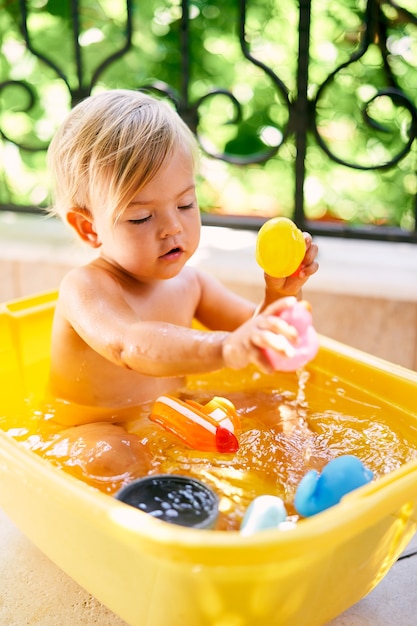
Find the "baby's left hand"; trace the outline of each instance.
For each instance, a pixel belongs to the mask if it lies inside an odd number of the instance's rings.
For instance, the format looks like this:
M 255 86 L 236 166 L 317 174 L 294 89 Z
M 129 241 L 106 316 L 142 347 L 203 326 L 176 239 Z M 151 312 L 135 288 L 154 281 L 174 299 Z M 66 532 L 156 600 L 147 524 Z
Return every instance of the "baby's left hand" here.
M 272 293 L 277 298 L 288 296 L 296 296 L 307 281 L 310 276 L 317 272 L 319 266 L 315 259 L 318 252 L 318 246 L 313 243 L 311 235 L 305 231 L 303 234 L 306 244 L 306 252 L 303 260 L 296 272 L 289 277 L 281 278 L 275 278 L 265 273 L 265 278 L 266 288 L 270 301 Z

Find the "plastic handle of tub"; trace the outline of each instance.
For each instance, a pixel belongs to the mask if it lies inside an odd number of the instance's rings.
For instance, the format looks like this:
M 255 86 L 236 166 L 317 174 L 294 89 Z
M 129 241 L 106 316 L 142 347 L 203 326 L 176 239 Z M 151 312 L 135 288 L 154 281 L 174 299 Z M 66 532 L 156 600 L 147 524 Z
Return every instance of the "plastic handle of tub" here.
M 299 334 L 296 343 L 287 342 L 295 354 L 290 357 L 282 353 L 268 348 L 264 349 L 264 353 L 274 370 L 281 371 L 296 371 L 310 362 L 317 354 L 319 347 L 319 341 L 317 333 L 314 328 L 309 304 L 303 300 L 295 303 L 293 307 L 284 310 L 280 313 L 279 317 L 295 328 Z
M 339 503 L 343 496 L 352 491 L 372 481 L 373 477 L 372 471 L 366 468 L 360 459 L 353 455 L 343 455 L 332 460 L 325 466 L 320 474 L 315 470 L 309 471 L 302 479 L 298 486 L 295 494 L 294 505 L 297 512 L 305 518 L 321 512 Z
M 223 397 L 215 397 L 204 406 L 192 400 L 183 401 L 173 396 L 163 395 L 156 399 L 151 411 L 150 419 L 160 425 L 180 438 L 189 447 L 203 451 L 227 453 L 236 452 L 239 448 L 238 440 L 236 435 L 240 429 L 240 421 L 233 403 Z

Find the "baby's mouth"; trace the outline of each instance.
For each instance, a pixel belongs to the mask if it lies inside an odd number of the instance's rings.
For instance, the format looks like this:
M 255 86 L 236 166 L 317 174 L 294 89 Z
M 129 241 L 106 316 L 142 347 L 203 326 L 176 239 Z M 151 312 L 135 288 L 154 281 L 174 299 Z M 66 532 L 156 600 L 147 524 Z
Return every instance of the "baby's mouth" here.
M 174 247 L 172 248 L 162 255 L 162 258 L 166 257 L 165 258 L 179 255 L 180 254 L 184 251 L 183 250 L 181 247 Z

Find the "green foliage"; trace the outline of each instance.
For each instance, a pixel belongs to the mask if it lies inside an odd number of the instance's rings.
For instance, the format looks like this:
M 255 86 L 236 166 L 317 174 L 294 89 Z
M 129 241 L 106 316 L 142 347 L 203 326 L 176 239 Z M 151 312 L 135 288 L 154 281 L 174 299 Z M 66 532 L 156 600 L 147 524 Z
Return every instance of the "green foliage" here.
M 45 206 L 48 202 L 48 177 L 45 167 L 45 148 L 72 104 L 94 90 L 124 87 L 136 89 L 157 81 L 170 87 L 182 103 L 196 108 L 198 135 L 207 154 L 221 156 L 221 160 L 203 157 L 199 193 L 202 210 L 263 216 L 292 215 L 294 202 L 294 163 L 295 159 L 294 120 L 287 104 L 297 101 L 298 24 L 298 0 L 264 0 L 247 3 L 245 38 L 249 60 L 239 44 L 239 3 L 216 0 L 194 0 L 190 2 L 188 47 L 189 67 L 181 56 L 181 1 L 162 0 L 134 1 L 132 45 L 119 59 L 116 54 L 126 46 L 127 13 L 124 0 L 80 0 L 79 29 L 80 56 L 75 53 L 71 0 L 27 0 L 27 28 L 30 35 L 30 50 L 24 43 L 19 0 L 0 0 L 0 130 L 2 134 L 0 203 Z M 341 220 L 361 224 L 385 224 L 413 230 L 416 189 L 416 145 L 392 168 L 382 167 L 404 149 L 410 136 L 411 108 L 417 104 L 417 26 L 401 10 L 415 11 L 414 0 L 398 2 L 399 8 L 384 0 L 379 0 L 381 31 L 373 33 L 367 51 L 361 54 L 365 0 L 312 0 L 309 82 L 308 94 L 312 105 L 318 95 L 315 117 L 311 116 L 306 162 L 305 209 L 308 218 Z M 378 91 L 394 87 L 404 91 L 411 105 L 392 94 L 378 95 Z M 318 139 L 335 158 L 355 167 L 334 163 L 318 145 L 312 122 L 316 122 Z M 384 32 L 386 36 L 388 68 L 382 53 Z M 183 80 L 189 71 L 189 84 Z M 241 166 L 250 159 L 255 163 Z

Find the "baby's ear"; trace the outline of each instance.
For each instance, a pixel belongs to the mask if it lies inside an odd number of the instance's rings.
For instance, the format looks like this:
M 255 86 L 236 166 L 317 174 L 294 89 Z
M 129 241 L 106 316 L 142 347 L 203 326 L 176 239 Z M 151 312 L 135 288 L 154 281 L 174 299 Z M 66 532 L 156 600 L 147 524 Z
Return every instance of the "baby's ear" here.
M 94 223 L 92 215 L 87 210 L 75 208 L 67 213 L 67 221 L 75 230 L 80 238 L 94 248 L 100 247 L 101 243 L 94 228 Z

